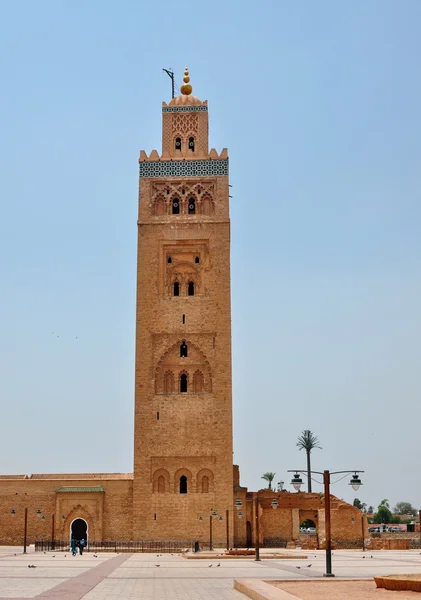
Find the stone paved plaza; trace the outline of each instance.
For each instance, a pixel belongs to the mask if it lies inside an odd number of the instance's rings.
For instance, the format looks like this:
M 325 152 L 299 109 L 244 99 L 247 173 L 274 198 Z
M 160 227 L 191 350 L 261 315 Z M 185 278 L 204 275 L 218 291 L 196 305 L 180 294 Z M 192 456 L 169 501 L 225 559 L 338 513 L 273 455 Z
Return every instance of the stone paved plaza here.
M 263 559 L 260 563 L 250 559 L 222 559 L 217 556 L 211 559 L 187 559 L 177 555 L 136 554 L 86 553 L 82 556 L 72 557 L 70 553 L 35 553 L 31 547 L 25 556 L 21 548 L 1 547 L 0 552 L 0 599 L 21 599 L 25 598 L 75 600 L 130 600 L 134 599 L 153 600 L 217 600 L 246 598 L 243 594 L 233 589 L 233 579 L 255 579 L 306 580 L 323 577 L 326 554 L 322 551 L 295 551 L 289 552 L 295 559 L 264 559 L 265 551 L 261 554 Z M 382 574 L 421 573 L 421 554 L 418 550 L 410 551 L 377 551 L 364 553 L 360 551 L 333 551 L 333 570 L 337 578 L 365 579 Z M 304 554 L 308 559 L 299 559 Z M 35 569 L 27 566 L 35 564 Z

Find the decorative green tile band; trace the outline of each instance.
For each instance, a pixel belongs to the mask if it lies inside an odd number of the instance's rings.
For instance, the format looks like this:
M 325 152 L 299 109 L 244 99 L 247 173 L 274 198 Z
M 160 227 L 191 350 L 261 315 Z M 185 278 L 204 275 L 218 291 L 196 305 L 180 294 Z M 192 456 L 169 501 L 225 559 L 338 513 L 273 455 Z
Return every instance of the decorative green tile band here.
M 199 112 L 208 111 L 208 107 L 206 106 L 184 106 L 186 107 L 180 106 L 182 107 L 164 107 L 162 108 L 162 112 L 174 113 L 181 112 Z
M 192 160 L 139 162 L 139 178 L 156 178 L 196 176 L 228 176 L 228 159 L 217 159 L 213 160 Z

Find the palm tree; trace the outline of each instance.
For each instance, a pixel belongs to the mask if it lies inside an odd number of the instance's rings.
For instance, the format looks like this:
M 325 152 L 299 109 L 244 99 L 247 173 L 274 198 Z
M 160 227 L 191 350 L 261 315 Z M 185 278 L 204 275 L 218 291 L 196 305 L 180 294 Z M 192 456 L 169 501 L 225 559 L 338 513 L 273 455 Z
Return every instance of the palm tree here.
M 266 480 L 268 483 L 268 489 L 270 490 L 272 489 L 271 485 L 276 473 L 272 472 L 266 472 L 261 478 Z
M 301 434 L 298 438 L 297 445 L 301 451 L 302 448 L 306 451 L 307 459 L 307 465 L 308 487 L 308 492 L 311 493 L 312 492 L 311 481 L 311 466 L 310 457 L 311 451 L 315 448 L 321 449 L 317 436 L 312 433 L 311 430 L 303 430 Z

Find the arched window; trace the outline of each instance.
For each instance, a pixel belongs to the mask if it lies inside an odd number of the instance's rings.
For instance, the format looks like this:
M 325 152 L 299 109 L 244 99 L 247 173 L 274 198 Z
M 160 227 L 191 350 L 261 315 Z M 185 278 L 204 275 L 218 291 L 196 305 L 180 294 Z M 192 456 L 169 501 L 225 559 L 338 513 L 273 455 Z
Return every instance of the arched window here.
M 187 492 L 187 477 L 184 475 L 183 474 L 180 478 L 179 483 L 180 494 L 186 494 Z
M 202 493 L 208 493 L 209 491 L 209 477 L 207 476 L 203 476 L 202 481 L 202 490 L 201 488 Z
M 203 374 L 199 371 L 197 371 L 193 376 L 193 392 L 195 393 L 199 393 L 203 392 L 204 387 Z
M 166 372 L 164 376 L 164 393 L 169 394 L 174 392 L 174 377 L 172 372 Z
M 180 346 L 180 357 L 185 358 L 188 356 L 188 349 L 187 345 L 185 341 L 184 340 Z
M 180 393 L 187 393 L 188 389 L 188 379 L 187 374 L 184 373 L 180 375 Z
M 194 198 L 190 198 L 188 202 L 188 214 L 195 214 L 196 210 L 195 204 L 195 200 Z
M 178 198 L 176 196 L 172 201 L 172 214 L 180 214 L 180 203 Z
M 179 296 L 180 294 L 180 285 L 178 281 L 176 281 L 174 282 L 173 291 L 173 295 L 175 296 Z
M 195 282 L 191 281 L 189 282 L 188 283 L 188 295 L 190 296 L 194 296 L 195 294 L 195 288 L 194 283 Z
M 167 263 L 170 264 L 172 263 L 172 258 L 170 255 L 167 259 Z
M 200 259 L 199 256 L 196 256 L 195 259 L 195 263 L 198 264 L 200 263 Z
M 181 150 L 181 138 L 179 137 L 178 136 L 175 140 L 175 150 Z
M 190 150 L 194 152 L 195 148 L 195 142 L 194 137 L 189 137 L 189 141 L 188 145 L 189 149 Z
M 160 475 L 158 479 L 158 493 L 165 493 L 165 479 L 163 475 Z

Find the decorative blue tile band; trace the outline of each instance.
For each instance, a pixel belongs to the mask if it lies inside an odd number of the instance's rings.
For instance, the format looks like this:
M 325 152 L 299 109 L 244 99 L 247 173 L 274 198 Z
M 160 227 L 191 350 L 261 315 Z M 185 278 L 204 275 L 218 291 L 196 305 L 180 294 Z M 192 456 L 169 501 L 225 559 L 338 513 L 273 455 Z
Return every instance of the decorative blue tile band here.
M 180 106 L 182 107 L 164 107 L 162 108 L 162 112 L 176 113 L 177 112 L 197 112 L 208 111 L 208 107 L 206 106 L 184 106 L 186 107 Z
M 164 161 L 142 162 L 139 163 L 139 178 L 157 178 L 195 176 L 228 176 L 228 159 L 217 159 L 213 160 Z

